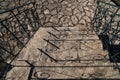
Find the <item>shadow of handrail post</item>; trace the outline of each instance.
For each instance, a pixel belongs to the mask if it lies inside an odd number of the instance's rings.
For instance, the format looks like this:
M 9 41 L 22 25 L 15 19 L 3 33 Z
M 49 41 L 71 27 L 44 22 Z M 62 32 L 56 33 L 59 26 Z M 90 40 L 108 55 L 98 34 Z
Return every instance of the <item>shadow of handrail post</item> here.
M 31 80 L 34 68 L 36 67 L 28 61 L 25 61 L 26 63 L 30 65 L 31 69 L 30 67 L 30 70 L 28 77 L 28 80 Z

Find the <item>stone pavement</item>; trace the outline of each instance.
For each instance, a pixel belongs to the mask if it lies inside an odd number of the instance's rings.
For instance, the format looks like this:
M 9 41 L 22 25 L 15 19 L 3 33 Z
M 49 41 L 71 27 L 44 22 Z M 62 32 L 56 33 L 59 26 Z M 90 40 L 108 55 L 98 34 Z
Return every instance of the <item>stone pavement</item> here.
M 89 24 L 93 16 L 95 7 L 94 0 L 43 0 L 39 1 L 39 0 L 38 1 L 37 5 L 38 4 L 37 8 L 38 6 L 38 12 L 41 19 L 41 22 L 43 26 L 67 26 L 65 27 L 70 26 L 68 27 L 73 26 L 79 26 L 80 24 L 84 25 L 89 26 Z
M 90 24 L 92 18 L 94 14 L 95 6 L 94 0 L 36 0 L 37 2 L 38 12 L 41 20 L 42 26 L 35 35 L 26 46 L 21 53 L 12 64 L 17 66 L 19 67 L 14 67 L 7 75 L 7 76 L 6 80 L 27 80 L 29 77 L 31 68 L 28 64 L 28 62 L 35 66 L 36 66 L 33 71 L 31 77 L 34 78 L 49 78 L 47 79 L 56 78 L 54 79 L 63 78 L 67 79 L 70 78 L 79 78 L 77 79 L 84 78 L 119 78 L 119 75 L 117 70 L 113 69 L 113 64 L 109 62 L 108 54 L 107 52 L 102 50 L 102 44 L 93 30 L 91 29 Z M 58 60 L 58 62 L 56 62 L 45 54 L 46 53 L 56 60 Z M 51 42 L 47 42 L 48 39 Z M 38 48 L 42 50 L 42 51 L 38 50 Z M 30 67 L 25 67 L 28 66 Z

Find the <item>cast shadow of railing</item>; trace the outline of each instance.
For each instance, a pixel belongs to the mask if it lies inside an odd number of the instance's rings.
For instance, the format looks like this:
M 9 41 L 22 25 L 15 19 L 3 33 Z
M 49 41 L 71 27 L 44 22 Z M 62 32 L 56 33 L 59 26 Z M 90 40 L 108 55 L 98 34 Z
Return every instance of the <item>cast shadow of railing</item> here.
M 0 22 L 0 60 L 6 62 L 6 64 L 9 59 L 8 65 L 9 64 L 13 63 L 12 62 L 18 55 L 21 51 L 26 45 L 28 42 L 33 36 L 39 28 L 41 24 L 40 25 L 39 18 L 36 8 L 35 2 L 28 2 L 30 3 L 26 3 L 20 6 L 14 7 L 1 12 L 0 13 L 1 15 L 4 14 L 8 13 L 9 15 L 10 16 L 1 19 Z M 7 71 L 5 67 L 4 69 L 6 71 Z
M 107 50 L 109 54 L 108 53 L 110 60 L 110 62 L 115 63 L 117 68 L 119 71 L 120 73 L 120 65 L 117 63 L 120 63 L 120 46 L 119 48 L 120 44 L 120 40 L 119 42 L 120 38 L 119 36 L 120 30 L 119 31 L 120 23 L 120 19 L 119 21 L 120 13 L 120 6 L 113 4 L 115 3 L 109 2 L 109 3 L 106 1 L 102 1 L 98 0 L 97 3 L 97 5 L 95 13 L 93 19 L 91 23 L 91 28 L 93 28 L 93 29 L 96 33 L 101 41 L 103 45 L 103 50 Z

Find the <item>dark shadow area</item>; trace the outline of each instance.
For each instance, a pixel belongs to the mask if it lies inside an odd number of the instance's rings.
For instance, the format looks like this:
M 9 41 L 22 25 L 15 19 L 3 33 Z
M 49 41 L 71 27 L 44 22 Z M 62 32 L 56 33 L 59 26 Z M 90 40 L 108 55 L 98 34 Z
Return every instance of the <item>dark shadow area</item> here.
M 118 0 L 110 0 L 118 6 L 120 6 L 120 1 Z
M 108 53 L 110 61 L 111 62 L 118 62 L 116 63 L 120 62 L 120 45 L 111 45 L 109 40 L 109 36 L 107 35 L 98 35 L 99 39 L 102 41 L 103 49 L 104 50 L 108 50 L 109 54 Z
M 110 62 L 115 62 L 120 63 L 120 45 L 110 45 L 109 52 L 109 54 Z
M 107 35 L 98 35 L 99 39 L 102 41 L 103 49 L 104 50 L 108 50 L 108 49 L 110 45 L 109 36 Z
M 1 80 L 5 80 L 5 79 L 7 72 L 8 72 L 12 69 L 12 65 L 9 64 L 3 61 L 0 61 L 0 80 L 3 79 Z

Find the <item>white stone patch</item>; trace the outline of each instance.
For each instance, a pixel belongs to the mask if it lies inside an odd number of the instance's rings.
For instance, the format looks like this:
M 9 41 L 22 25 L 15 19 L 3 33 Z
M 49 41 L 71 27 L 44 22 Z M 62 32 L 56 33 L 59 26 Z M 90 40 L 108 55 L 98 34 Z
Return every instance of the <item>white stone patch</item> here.
M 47 8 L 44 12 L 44 14 L 50 14 L 49 8 L 48 10 Z

